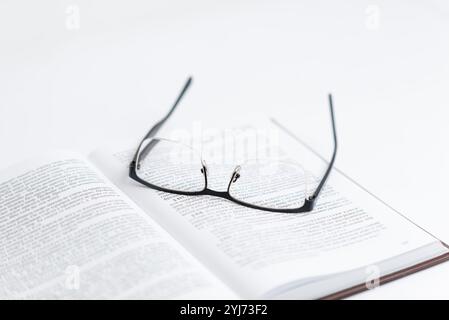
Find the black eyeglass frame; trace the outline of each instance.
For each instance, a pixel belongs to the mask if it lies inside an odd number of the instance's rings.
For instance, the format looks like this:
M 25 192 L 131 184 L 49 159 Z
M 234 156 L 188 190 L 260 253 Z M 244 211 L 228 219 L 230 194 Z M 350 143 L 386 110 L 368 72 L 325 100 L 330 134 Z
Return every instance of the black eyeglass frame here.
M 333 107 L 332 94 L 328 95 L 332 127 L 333 139 L 334 144 L 332 157 L 325 172 L 313 194 L 309 197 L 306 197 L 302 206 L 298 208 L 281 209 L 264 207 L 251 204 L 232 197 L 230 190 L 232 182 L 240 176 L 237 169 L 232 174 L 226 191 L 216 191 L 208 188 L 207 173 L 207 167 L 203 161 L 201 173 L 202 171 L 205 181 L 205 185 L 203 190 L 190 192 L 167 189 L 150 183 L 142 179 L 138 176 L 137 171 L 140 167 L 139 160 L 142 156 L 146 156 L 154 146 L 150 143 L 143 148 L 142 147 L 145 141 L 154 137 L 176 108 L 182 99 L 192 82 L 192 77 L 189 77 L 180 93 L 168 113 L 152 127 L 140 142 L 132 160 L 129 166 L 129 177 L 134 180 L 150 188 L 160 191 L 179 195 L 194 196 L 208 195 L 223 198 L 243 206 L 264 211 L 284 213 L 304 213 L 312 211 L 333 167 L 335 161 L 337 150 L 337 140 L 334 111 Z

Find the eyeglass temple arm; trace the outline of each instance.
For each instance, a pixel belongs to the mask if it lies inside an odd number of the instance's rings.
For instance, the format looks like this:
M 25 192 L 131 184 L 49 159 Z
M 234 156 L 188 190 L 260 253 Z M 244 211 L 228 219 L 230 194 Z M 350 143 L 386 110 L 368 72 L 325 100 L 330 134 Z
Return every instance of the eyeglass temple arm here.
M 189 77 L 184 85 L 184 86 L 181 91 L 168 113 L 150 129 L 148 133 L 145 135 L 144 140 L 154 136 L 159 130 L 166 121 L 171 115 L 176 108 L 191 84 L 192 80 L 192 77 Z
M 171 115 L 176 108 L 191 84 L 193 79 L 189 77 L 183 87 L 180 93 L 168 113 L 152 127 L 144 137 L 139 145 L 135 155 L 133 161 L 136 161 L 137 155 L 140 149 L 143 142 L 147 139 L 155 136 L 156 134 Z M 146 156 L 149 152 L 153 148 L 155 144 L 150 143 L 143 149 L 142 149 L 140 153 L 142 157 Z
M 333 135 L 334 145 L 333 154 L 326 171 L 321 180 L 314 193 L 308 200 L 313 202 L 317 199 L 322 189 L 325 184 L 332 169 L 335 161 L 337 150 L 337 140 L 336 129 L 334 111 L 333 106 L 332 95 L 330 94 L 328 95 L 329 101 L 329 105 L 331 118 Z

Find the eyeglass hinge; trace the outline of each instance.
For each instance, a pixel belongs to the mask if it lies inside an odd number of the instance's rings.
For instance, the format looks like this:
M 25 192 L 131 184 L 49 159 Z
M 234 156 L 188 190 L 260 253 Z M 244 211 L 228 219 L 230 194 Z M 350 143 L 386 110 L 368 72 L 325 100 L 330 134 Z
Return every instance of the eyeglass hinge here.
M 315 203 L 315 197 L 311 196 L 311 197 L 306 198 L 304 204 L 304 208 L 308 211 L 312 211 L 314 209 Z

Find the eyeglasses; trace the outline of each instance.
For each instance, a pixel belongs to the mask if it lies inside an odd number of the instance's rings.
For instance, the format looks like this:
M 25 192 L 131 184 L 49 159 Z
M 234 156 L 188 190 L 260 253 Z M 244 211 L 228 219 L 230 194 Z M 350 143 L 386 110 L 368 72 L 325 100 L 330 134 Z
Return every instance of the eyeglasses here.
M 168 119 L 176 108 L 192 83 L 192 78 L 189 78 L 168 113 L 150 129 L 139 144 L 129 168 L 129 177 L 138 182 L 152 189 L 174 194 L 190 196 L 210 195 L 226 199 L 243 206 L 266 211 L 285 213 L 303 213 L 312 211 L 322 189 L 331 171 L 336 157 L 337 141 L 334 114 L 331 94 L 328 95 L 334 145 L 332 157 L 324 174 L 313 193 L 309 196 L 307 190 L 307 182 L 306 175 L 302 167 L 294 163 L 281 161 L 269 162 L 250 161 L 246 163 L 237 165 L 231 174 L 226 191 L 216 191 L 208 188 L 208 171 L 205 163 L 200 154 L 187 145 L 175 141 L 154 137 Z

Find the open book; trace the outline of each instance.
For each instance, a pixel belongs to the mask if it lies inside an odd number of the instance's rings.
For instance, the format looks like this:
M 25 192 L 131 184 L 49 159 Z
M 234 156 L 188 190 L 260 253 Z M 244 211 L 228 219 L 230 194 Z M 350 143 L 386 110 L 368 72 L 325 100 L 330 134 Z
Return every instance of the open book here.
M 270 213 L 240 206 L 228 201 L 207 196 L 191 197 L 163 193 L 145 187 L 128 178 L 128 164 L 136 146 L 132 143 L 115 145 L 99 149 L 86 158 L 75 153 L 60 151 L 43 155 L 16 165 L 0 172 L 0 298 L 49 298 L 66 299 L 115 298 L 194 298 L 215 299 L 238 298 L 340 298 L 382 283 L 446 260 L 449 256 L 449 250 L 444 244 L 367 192 L 337 170 L 333 171 L 330 179 L 314 210 L 307 214 Z M 319 176 L 326 164 L 322 158 L 292 136 L 271 122 L 279 133 L 280 149 L 287 144 L 288 156 L 306 163 L 311 176 Z

